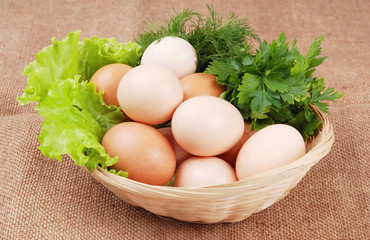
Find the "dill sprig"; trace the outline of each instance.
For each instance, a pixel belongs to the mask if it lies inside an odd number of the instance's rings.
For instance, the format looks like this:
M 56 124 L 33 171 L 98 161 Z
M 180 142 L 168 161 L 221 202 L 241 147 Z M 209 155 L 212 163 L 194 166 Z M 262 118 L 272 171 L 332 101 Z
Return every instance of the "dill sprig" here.
M 147 30 L 140 34 L 135 39 L 141 46 L 143 51 L 154 41 L 167 36 L 175 36 L 180 37 L 186 40 L 193 46 L 197 53 L 198 62 L 197 63 L 197 72 L 202 72 L 206 69 L 210 62 L 221 60 L 239 55 L 242 52 L 249 51 L 254 40 L 260 42 L 256 32 L 249 26 L 247 17 L 240 18 L 231 12 L 224 22 L 223 17 L 214 10 L 213 6 L 207 5 L 209 12 L 209 16 L 207 17 L 188 9 L 184 9 L 181 13 L 175 10 L 175 15 L 171 16 L 168 22 L 167 26 L 158 26 L 154 21 L 150 22 L 146 22 Z

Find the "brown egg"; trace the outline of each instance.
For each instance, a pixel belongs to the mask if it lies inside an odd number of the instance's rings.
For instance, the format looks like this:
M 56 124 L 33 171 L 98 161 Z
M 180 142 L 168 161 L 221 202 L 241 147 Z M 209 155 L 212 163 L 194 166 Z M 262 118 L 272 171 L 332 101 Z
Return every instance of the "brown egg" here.
M 226 89 L 224 86 L 220 85 L 216 82 L 217 77 L 213 75 L 209 74 L 201 73 L 194 73 L 186 76 L 181 79 L 180 81 L 182 85 L 184 93 L 184 101 L 188 99 L 196 96 L 205 95 L 214 96 L 218 97 L 221 93 L 225 91 Z
M 117 98 L 117 90 L 119 83 L 124 75 L 133 68 L 125 64 L 115 63 L 104 66 L 94 73 L 90 81 L 94 83 L 96 87 L 97 91 L 104 90 L 103 98 L 105 102 L 109 105 L 114 105 L 119 106 Z
M 246 122 L 245 123 L 245 128 L 242 137 L 236 145 L 226 152 L 218 156 L 219 158 L 223 159 L 227 162 L 233 167 L 235 167 L 235 165 L 236 159 L 240 150 L 244 144 L 256 131 L 250 131 L 250 123 Z
M 185 160 L 193 156 L 193 155 L 187 152 L 182 148 L 178 144 L 174 138 L 170 127 L 166 127 L 162 128 L 159 128 L 158 131 L 160 132 L 168 139 L 172 146 L 175 152 L 176 158 L 177 166 L 179 165 Z
M 118 156 L 118 162 L 111 167 L 118 171 L 121 170 L 128 172 L 128 178 L 137 181 L 153 185 L 164 185 L 171 179 L 174 174 L 176 163 L 175 153 L 170 143 L 159 131 L 152 127 L 141 123 L 133 122 L 123 122 L 109 129 L 103 138 L 102 143 L 107 153 L 112 157 Z

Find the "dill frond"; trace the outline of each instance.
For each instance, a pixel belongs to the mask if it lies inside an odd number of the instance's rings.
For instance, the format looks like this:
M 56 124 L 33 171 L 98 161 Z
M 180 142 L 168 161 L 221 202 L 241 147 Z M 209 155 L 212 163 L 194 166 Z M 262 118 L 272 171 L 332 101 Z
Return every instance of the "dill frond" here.
M 237 17 L 234 13 L 230 13 L 224 22 L 223 17 L 214 10 L 213 6 L 207 5 L 209 12 L 209 16 L 207 17 L 188 9 L 184 9 L 181 13 L 175 11 L 175 15 L 171 16 L 168 22 L 167 26 L 157 26 L 154 22 L 146 23 L 147 29 L 135 39 L 141 46 L 143 51 L 154 41 L 167 36 L 175 36 L 180 37 L 186 40 L 193 46 L 197 53 L 198 62 L 197 63 L 197 72 L 202 72 L 206 69 L 210 62 L 237 56 L 243 51 L 249 51 L 251 44 L 255 41 L 260 41 L 256 33 L 249 25 L 246 17 L 241 18 Z

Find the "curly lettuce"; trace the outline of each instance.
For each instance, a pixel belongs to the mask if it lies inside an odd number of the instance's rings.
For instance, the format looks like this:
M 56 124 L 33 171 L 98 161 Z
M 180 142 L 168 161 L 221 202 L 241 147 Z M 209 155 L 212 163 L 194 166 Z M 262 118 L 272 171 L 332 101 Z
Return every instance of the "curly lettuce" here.
M 141 54 L 141 49 L 136 42 L 119 43 L 113 38 L 101 38 L 94 37 L 90 38 L 85 38 L 79 45 L 79 63 L 79 73 L 83 79 L 89 80 L 96 71 L 103 66 L 113 63 L 123 63 L 129 65 L 133 67 L 138 65 Z
M 99 165 L 105 168 L 114 164 L 118 158 L 110 158 L 100 143 L 106 131 L 116 124 L 123 121 L 123 114 L 117 107 L 111 106 L 107 106 L 104 102 L 102 96 L 102 92 L 97 93 L 94 83 L 85 81 L 79 82 L 80 76 L 76 75 L 74 79 L 69 78 L 51 87 L 46 98 L 40 104 L 40 109 L 39 114 L 45 118 L 42 127 L 41 132 L 38 138 L 41 144 L 39 148 L 44 155 L 50 158 L 61 160 L 61 154 L 69 154 L 76 164 L 80 166 L 85 165 L 90 171 Z
M 17 97 L 18 102 L 21 106 L 33 102 L 42 102 L 45 98 L 51 86 L 56 82 L 62 79 L 71 78 L 78 74 L 79 59 L 78 42 L 80 31 L 68 33 L 68 36 L 60 41 L 57 41 L 55 37 L 52 38 L 52 44 L 44 48 L 35 55 L 35 60 L 26 66 L 22 74 L 28 76 L 27 80 L 28 84 L 26 87 L 22 96 Z
M 25 67 L 23 74 L 28 76 L 27 85 L 22 96 L 17 97 L 18 103 L 22 105 L 37 102 L 36 108 L 44 119 L 39 138 L 40 144 L 39 148 L 46 157 L 62 161 L 62 154 L 68 154 L 74 160 L 75 164 L 86 167 L 90 172 L 99 165 L 105 169 L 117 162 L 117 157 L 111 158 L 100 143 L 103 136 L 110 128 L 124 120 L 124 116 L 117 106 L 107 106 L 102 97 L 103 92 L 97 92 L 94 84 L 89 82 L 90 78 L 99 68 L 111 63 L 123 63 L 132 66 L 136 66 L 141 56 L 141 47 L 135 42 L 119 43 L 113 38 L 101 38 L 93 37 L 79 41 L 80 31 L 70 32 L 64 39 L 57 41 L 54 37 L 50 46 L 46 47 L 36 54 L 36 59 Z M 117 175 L 128 176 L 123 172 L 118 172 Z
M 90 80 L 91 76 L 100 68 L 108 64 L 115 63 L 121 63 L 133 66 L 137 65 L 142 54 L 140 46 L 136 42 L 119 43 L 113 38 L 99 38 L 95 36 L 91 38 L 86 38 L 79 42 L 80 31 L 75 31 L 68 34 L 69 35 L 58 42 L 54 36 L 52 39 L 52 44 L 44 48 L 35 55 L 36 59 L 25 67 L 22 74 L 28 76 L 27 80 L 28 84 L 26 87 L 22 96 L 17 97 L 18 102 L 21 106 L 33 102 L 42 102 L 53 84 L 68 78 L 74 78 L 75 75 L 80 75 L 82 80 Z

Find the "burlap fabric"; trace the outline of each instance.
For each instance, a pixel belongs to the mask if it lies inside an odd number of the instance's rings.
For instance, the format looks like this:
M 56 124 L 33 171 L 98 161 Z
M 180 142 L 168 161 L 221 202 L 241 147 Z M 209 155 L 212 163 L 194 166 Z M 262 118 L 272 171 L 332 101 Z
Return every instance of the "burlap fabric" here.
M 123 202 L 65 156 L 63 163 L 45 158 L 37 149 L 39 132 L 42 120 L 33 109 L 33 105 L 19 107 L 15 99 L 23 90 L 26 85 L 26 78 L 20 75 L 25 65 L 34 59 L 34 53 L 50 43 L 50 38 L 55 35 L 59 40 L 71 31 L 81 29 L 81 37 L 114 37 L 123 42 L 129 40 L 144 27 L 143 20 L 156 19 L 158 23 L 164 23 L 172 12 L 172 8 L 182 9 L 186 7 L 205 14 L 207 10 L 203 1 L 112 1 L 20 1 L 2 0 L 0 10 L 0 215 L 0 239 L 7 239 L 366 239 L 370 239 L 369 222 L 369 158 L 370 64 L 370 0 L 344 1 L 265 1 L 217 0 L 213 1 L 215 9 L 224 15 L 233 10 L 238 16 L 248 16 L 251 24 L 262 38 L 270 41 L 284 31 L 290 41 L 297 37 L 299 50 L 306 51 L 314 38 L 325 34 L 322 53 L 329 58 L 318 68 L 318 74 L 326 79 L 327 84 L 346 94 L 339 102 L 331 104 L 330 119 L 334 125 L 336 140 L 331 152 L 314 167 L 287 197 L 265 210 L 237 223 L 231 224 L 197 225 L 165 219 Z

